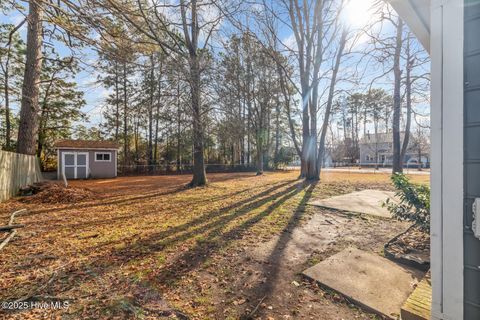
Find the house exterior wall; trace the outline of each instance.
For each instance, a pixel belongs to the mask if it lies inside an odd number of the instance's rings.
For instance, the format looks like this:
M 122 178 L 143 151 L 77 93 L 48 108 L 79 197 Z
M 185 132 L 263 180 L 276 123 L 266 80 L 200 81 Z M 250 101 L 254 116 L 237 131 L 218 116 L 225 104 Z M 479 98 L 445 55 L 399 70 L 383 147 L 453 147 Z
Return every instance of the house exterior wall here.
M 464 0 L 431 0 L 431 40 L 430 44 L 431 60 L 431 172 L 431 224 L 430 228 L 431 242 L 432 311 L 432 319 L 453 320 L 467 319 L 464 315 L 464 238 L 463 232 L 464 198 L 464 116 L 463 112 L 464 84 L 463 59 L 464 31 Z
M 89 177 L 94 178 L 111 178 L 117 176 L 117 172 L 116 168 L 117 164 L 117 150 L 99 149 L 63 149 L 59 148 L 57 154 L 58 157 L 57 162 L 58 167 L 57 171 L 58 179 L 62 178 L 60 174 L 63 166 L 63 154 L 70 152 L 84 152 L 88 153 L 88 157 Z M 111 153 L 111 161 L 107 162 L 102 162 L 96 161 L 95 153 Z
M 480 5 L 478 1 L 465 0 L 464 23 L 464 76 L 465 80 L 464 85 L 464 185 L 464 216 L 463 220 L 464 248 L 464 318 L 468 320 L 473 319 L 480 319 L 480 241 L 474 235 L 472 231 L 472 206 L 474 199 L 480 197 L 480 72 L 480 40 L 479 36 L 480 24 Z
M 443 320 L 480 319 L 478 299 L 479 281 L 470 267 L 474 265 L 477 270 L 479 266 L 477 241 L 469 237 L 471 221 L 471 202 L 474 194 L 478 197 L 480 171 L 475 171 L 479 157 L 478 130 L 474 141 L 475 121 L 468 119 L 478 112 L 478 99 L 475 108 L 476 89 L 469 80 L 475 80 L 475 76 L 480 76 L 480 65 L 476 57 L 479 51 L 471 46 L 479 43 L 478 32 L 479 28 L 475 21 L 479 15 L 478 0 L 430 0 L 430 43 L 426 47 L 431 54 L 431 222 L 430 226 L 432 298 L 431 320 Z M 422 11 L 418 1 L 389 0 L 417 35 L 429 34 L 427 29 L 417 27 L 419 18 L 417 12 Z
M 377 161 L 375 158 L 376 154 L 376 150 L 378 150 L 378 164 L 381 166 L 391 166 L 393 162 L 393 144 L 390 142 L 379 142 L 376 147 L 375 143 L 362 143 L 359 145 L 360 151 L 360 165 L 367 165 L 365 166 L 374 165 Z M 404 167 L 413 166 L 417 167 L 418 156 L 418 152 L 410 148 L 407 151 L 403 160 Z M 428 167 L 430 162 L 428 154 L 422 153 L 421 157 L 422 167 Z
M 378 162 L 386 165 L 388 164 L 388 160 L 390 157 L 390 164 L 391 162 L 391 157 L 392 143 L 386 142 L 380 142 L 376 144 L 374 143 L 362 143 L 359 145 L 360 151 L 360 165 L 367 165 L 374 164 L 377 162 L 375 158 L 377 151 L 378 153 L 379 160 Z M 386 156 L 383 162 L 382 160 L 382 155 Z

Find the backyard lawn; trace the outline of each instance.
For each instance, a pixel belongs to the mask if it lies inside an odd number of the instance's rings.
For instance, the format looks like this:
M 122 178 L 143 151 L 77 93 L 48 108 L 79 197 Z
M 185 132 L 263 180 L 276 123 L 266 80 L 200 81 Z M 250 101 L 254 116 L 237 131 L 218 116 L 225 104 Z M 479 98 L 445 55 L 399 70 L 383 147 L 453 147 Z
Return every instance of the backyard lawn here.
M 16 217 L 16 222 L 26 225 L 0 253 L 0 301 L 65 301 L 68 308 L 35 309 L 10 313 L 6 317 L 14 319 L 62 317 L 66 319 L 138 318 L 143 319 L 174 318 L 195 319 L 372 319 L 372 315 L 366 314 L 335 294 L 320 289 L 298 275 L 304 269 L 349 246 L 380 253 L 385 242 L 408 227 L 407 223 L 366 216 L 353 215 L 306 205 L 310 198 L 323 198 L 364 189 L 392 190 L 388 174 L 325 172 L 318 184 L 307 184 L 297 180 L 298 170 L 256 176 L 252 173 L 209 174 L 209 187 L 190 189 L 184 188 L 191 176 L 140 176 L 101 180 L 73 181 L 70 186 L 82 194 L 82 200 L 63 203 L 52 198 L 42 198 L 41 193 L 31 197 L 17 198 L 0 204 L 0 225 L 6 224 L 13 210 L 28 208 L 28 213 Z M 413 175 L 412 181 L 428 184 L 429 175 Z

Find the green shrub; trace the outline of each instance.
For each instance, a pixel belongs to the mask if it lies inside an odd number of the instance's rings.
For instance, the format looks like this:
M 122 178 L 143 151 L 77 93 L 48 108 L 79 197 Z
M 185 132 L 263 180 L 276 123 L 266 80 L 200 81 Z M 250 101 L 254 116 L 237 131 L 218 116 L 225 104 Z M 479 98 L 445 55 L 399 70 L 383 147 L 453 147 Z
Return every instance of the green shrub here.
M 394 185 L 397 191 L 396 194 L 396 200 L 389 199 L 383 204 L 393 215 L 396 218 L 403 221 L 409 221 L 413 222 L 423 230 L 428 232 L 430 228 L 430 188 L 425 185 L 418 185 L 410 182 L 408 178 L 404 174 L 396 173 L 391 178 Z

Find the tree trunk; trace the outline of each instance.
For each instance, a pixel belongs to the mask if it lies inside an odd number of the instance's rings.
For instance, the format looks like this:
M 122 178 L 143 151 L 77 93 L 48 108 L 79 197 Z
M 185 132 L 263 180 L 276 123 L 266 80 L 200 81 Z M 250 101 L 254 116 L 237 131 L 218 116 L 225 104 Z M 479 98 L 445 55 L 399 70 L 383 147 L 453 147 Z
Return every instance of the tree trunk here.
M 405 132 L 404 138 L 401 151 L 401 156 L 402 166 L 403 168 L 403 161 L 405 157 L 408 147 L 410 138 L 411 123 L 412 117 L 412 110 L 411 91 L 412 87 L 411 78 L 411 70 L 413 65 L 413 61 L 410 56 L 410 42 L 411 41 L 407 40 L 407 57 L 406 78 L 406 83 L 405 81 L 406 88 L 406 102 L 407 114 Z
M 119 97 L 119 84 L 118 67 L 118 63 L 119 62 L 115 61 L 115 100 L 115 107 L 116 105 L 115 114 L 115 141 L 118 141 L 119 136 L 120 118 L 120 109 L 119 102 L 120 104 Z
M 139 122 L 139 118 L 137 115 L 134 119 L 134 126 L 133 130 L 134 138 L 134 143 L 135 155 L 134 160 L 136 164 L 138 164 L 139 156 L 139 143 L 140 133 L 139 126 L 140 126 Z
M 192 99 L 193 121 L 193 149 L 194 153 L 193 158 L 194 162 L 193 171 L 193 178 L 189 185 L 193 187 L 207 185 L 207 180 L 204 159 L 204 135 L 202 121 L 201 102 L 200 75 L 198 61 L 198 57 L 194 54 L 191 58 L 191 77 Z
M 245 140 L 246 116 L 246 107 L 245 98 L 243 98 L 242 101 L 243 102 L 242 105 L 241 115 L 242 129 L 242 136 L 240 141 L 241 145 L 241 162 L 242 166 L 246 164 L 246 159 L 245 144 Z
M 385 109 L 385 119 L 384 117 L 385 123 L 385 133 L 387 133 L 388 135 L 389 129 L 389 111 L 390 111 L 388 106 L 386 106 Z
M 276 97 L 276 105 L 275 126 L 275 138 L 274 159 L 274 164 L 276 170 L 277 168 L 280 144 L 280 102 L 277 94 Z
M 418 171 L 422 171 L 422 150 L 419 144 L 418 151 Z
M 318 180 L 319 178 L 318 164 L 317 147 L 318 138 L 317 135 L 317 95 L 313 93 L 313 97 L 309 103 L 310 107 L 310 133 L 308 139 L 308 147 L 306 169 L 306 174 L 305 178 L 308 180 Z M 318 88 L 318 84 L 314 87 Z M 315 91 L 318 89 L 313 89 Z
M 124 146 L 124 165 L 125 167 L 128 163 L 128 155 L 129 151 L 128 134 L 128 108 L 127 87 L 127 78 L 126 67 L 126 63 L 124 60 L 123 65 L 123 96 L 124 94 L 123 101 L 124 107 L 123 122 L 124 128 L 123 132 Z
M 37 148 L 36 152 L 37 156 L 41 160 L 42 153 L 44 148 L 46 133 L 47 132 L 45 132 L 48 121 L 47 101 L 48 93 L 50 86 L 53 83 L 50 83 L 45 95 L 44 100 L 42 104 L 39 120 L 39 126 L 37 142 Z M 41 168 L 43 169 L 43 161 L 40 161 Z
M 290 105 L 290 95 L 288 91 L 287 90 L 286 80 L 281 67 L 280 62 L 277 61 L 277 72 L 279 76 L 280 84 L 280 88 L 285 101 L 285 107 L 287 115 L 290 133 L 295 149 L 299 158 L 302 158 L 302 151 L 297 140 L 295 131 L 294 124 L 291 114 Z
M 366 137 L 367 133 L 367 128 L 366 130 L 367 122 L 367 110 L 368 112 L 366 105 L 364 108 L 363 125 L 363 136 Z
M 42 38 L 43 34 L 42 29 L 42 21 L 43 11 L 40 5 L 36 1 L 30 0 L 29 5 L 28 25 L 27 34 L 27 46 L 26 61 L 22 91 L 19 131 L 17 141 L 17 152 L 24 154 L 35 155 L 36 141 L 38 133 L 39 109 L 39 96 L 40 78 L 43 58 L 42 55 Z
M 379 120 L 377 116 L 374 117 L 374 122 L 375 146 L 375 170 L 378 170 L 379 166 L 378 165 L 378 144 L 379 137 L 378 136 L 378 122 Z
M 162 81 L 161 73 L 158 82 L 158 89 L 157 104 L 156 109 L 155 130 L 154 151 L 154 162 L 156 166 L 158 163 L 158 142 L 159 126 L 160 110 L 162 94 Z M 162 67 L 163 65 L 162 60 L 160 60 L 160 72 L 162 72 Z
M 5 146 L 6 150 L 10 150 L 11 136 L 11 125 L 10 116 L 9 93 L 9 65 L 11 54 L 11 43 L 8 49 L 7 56 L 7 58 L 5 63 L 4 82 L 4 89 L 5 111 L 5 121 L 6 129 L 5 142 Z
M 360 155 L 359 154 L 359 126 L 358 122 L 359 120 L 358 118 L 359 108 L 356 109 L 355 118 L 355 155 L 355 159 L 359 159 Z
M 262 138 L 257 138 L 257 175 L 262 175 L 264 170 L 264 155 L 262 149 L 263 151 L 263 145 L 261 141 Z
M 180 88 L 178 83 L 177 85 L 177 156 L 177 161 L 176 159 L 177 165 L 177 170 L 180 170 L 181 173 L 181 141 L 180 137 L 181 133 L 181 120 L 180 99 Z
M 270 113 L 267 108 L 265 111 L 267 112 L 265 122 L 264 120 L 264 125 L 265 129 L 267 132 L 264 142 L 264 148 L 262 149 L 264 160 L 264 165 L 266 164 L 268 170 L 269 160 L 268 158 L 271 151 L 272 141 L 272 134 L 271 130 L 272 126 L 268 125 L 271 123 L 271 113 Z
M 36 152 L 37 156 L 40 160 L 40 165 L 42 170 L 45 168 L 44 163 L 41 158 L 44 147 L 45 141 L 45 127 L 48 121 L 48 117 L 46 109 L 46 105 L 45 101 L 42 105 L 40 118 L 39 119 L 39 126 L 37 142 L 37 148 Z
M 150 103 L 148 111 L 148 159 L 149 171 L 153 170 L 152 164 L 153 166 L 153 120 L 154 98 L 154 94 L 155 90 L 154 81 L 154 70 L 155 66 L 154 59 L 153 55 L 150 57 L 151 61 L 151 70 L 150 79 L 151 83 L 149 84 L 150 86 Z
M 156 110 L 155 129 L 154 145 L 153 158 L 154 164 L 157 165 L 158 163 L 158 142 L 159 124 L 159 112 L 160 106 L 158 102 L 157 105 Z
M 241 134 L 238 138 L 238 164 L 243 165 L 245 162 L 243 158 L 245 152 L 244 147 L 245 129 L 242 125 L 242 128 L 240 129 Z M 242 102 L 242 96 L 239 92 L 238 95 L 238 119 L 242 124 L 245 123 L 244 119 L 245 119 L 243 110 L 244 108 Z M 241 83 L 237 76 L 237 84 L 239 88 L 241 87 Z
M 250 165 L 251 161 L 251 132 L 250 134 L 251 126 L 251 118 L 250 107 L 248 108 L 247 125 L 247 150 L 246 155 L 247 165 Z
M 310 153 L 315 152 L 312 148 L 310 137 L 309 123 L 309 119 L 308 108 L 304 106 L 302 126 L 303 130 L 302 131 L 302 136 L 303 140 L 302 145 L 301 170 L 300 176 L 307 179 L 309 178 L 308 173 L 309 169 L 308 166 L 308 162 L 311 158 Z
M 247 164 L 250 165 L 251 161 L 251 140 L 252 118 L 252 92 L 251 90 L 252 86 L 251 81 L 252 83 L 252 67 L 251 58 L 249 52 L 249 44 L 245 45 L 246 53 L 246 78 L 245 82 L 246 88 L 246 94 L 247 116 Z
M 341 60 L 345 46 L 346 42 L 347 32 L 344 30 L 341 37 L 339 46 L 331 79 L 328 98 L 327 105 L 323 122 L 318 153 L 316 167 L 317 165 L 316 175 L 317 173 L 317 179 L 320 179 L 321 169 L 322 164 L 325 154 L 325 141 L 330 119 L 330 116 L 333 102 L 333 98 L 335 91 L 335 87 L 337 80 L 337 76 L 340 66 Z
M 401 78 L 400 59 L 402 46 L 403 22 L 402 18 L 398 18 L 396 39 L 396 43 L 394 59 L 394 92 L 393 115 L 393 122 L 392 126 L 393 134 L 393 156 L 392 173 L 403 172 L 401 155 L 400 126 L 401 104 Z
M 11 125 L 10 116 L 9 95 L 9 86 L 8 82 L 9 77 L 8 72 L 8 65 L 6 68 L 5 75 L 4 84 L 5 106 L 5 119 L 6 129 L 5 144 L 6 150 L 10 150 L 11 136 Z
M 189 55 L 190 77 L 190 83 L 192 99 L 193 137 L 193 176 L 189 185 L 192 187 L 202 186 L 207 184 L 207 180 L 205 168 L 204 151 L 204 132 L 202 120 L 201 87 L 201 78 L 198 53 L 198 40 L 200 29 L 197 13 L 197 0 L 191 0 L 189 7 L 191 11 L 190 18 L 190 23 L 187 22 L 187 6 L 183 0 L 180 0 L 180 6 L 182 21 L 183 31 Z
M 263 109 L 263 105 L 260 105 L 260 111 L 258 116 L 259 118 L 256 127 L 256 133 L 255 131 L 256 139 L 256 147 L 257 165 L 256 163 L 257 169 L 257 175 L 262 175 L 264 170 L 264 125 L 263 116 L 264 118 Z

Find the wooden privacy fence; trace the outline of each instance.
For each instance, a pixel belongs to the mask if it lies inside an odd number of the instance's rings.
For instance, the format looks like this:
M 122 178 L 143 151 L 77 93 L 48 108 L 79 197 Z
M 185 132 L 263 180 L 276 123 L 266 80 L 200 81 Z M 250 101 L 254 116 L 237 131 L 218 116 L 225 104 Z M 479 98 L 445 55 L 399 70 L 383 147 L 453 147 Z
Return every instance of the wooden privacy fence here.
M 39 161 L 35 156 L 27 155 L 4 151 L 0 150 L 0 201 L 6 200 L 13 196 L 15 196 L 21 186 L 25 186 L 40 181 L 42 179 Z

